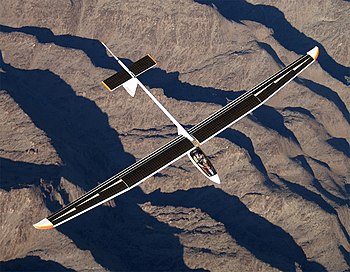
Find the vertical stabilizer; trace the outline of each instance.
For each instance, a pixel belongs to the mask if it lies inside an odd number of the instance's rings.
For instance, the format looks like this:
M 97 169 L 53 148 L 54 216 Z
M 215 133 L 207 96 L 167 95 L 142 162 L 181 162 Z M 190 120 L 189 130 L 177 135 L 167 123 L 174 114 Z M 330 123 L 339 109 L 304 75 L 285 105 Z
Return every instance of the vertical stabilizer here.
M 136 91 L 138 83 L 138 80 L 135 78 L 133 78 L 124 83 L 122 85 L 129 94 L 133 97 L 135 96 Z

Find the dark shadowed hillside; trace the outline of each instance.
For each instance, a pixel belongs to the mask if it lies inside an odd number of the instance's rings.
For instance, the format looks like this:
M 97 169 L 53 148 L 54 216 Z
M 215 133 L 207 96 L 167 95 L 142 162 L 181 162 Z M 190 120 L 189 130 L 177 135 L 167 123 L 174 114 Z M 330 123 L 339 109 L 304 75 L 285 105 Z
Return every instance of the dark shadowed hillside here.
M 175 1 L 122 1 L 100 0 L 96 1 L 2 0 L 0 12 L 0 192 L 1 210 L 0 263 L 1 271 L 216 271 L 348 271 L 350 267 L 350 103 L 349 72 L 350 2 L 341 0 L 283 1 L 238 0 L 232 1 L 187 0 Z M 32 228 L 33 224 L 175 137 L 177 130 L 140 89 L 133 99 L 122 88 L 110 93 L 99 83 L 119 69 L 117 62 L 108 55 L 99 41 L 106 42 L 117 56 L 130 63 L 149 53 L 159 62 L 157 66 L 140 78 L 180 122 L 189 128 L 297 58 L 316 45 L 320 47 L 319 59 L 266 104 L 203 146 L 220 174 L 221 185 L 213 184 L 204 178 L 185 157 L 131 191 L 53 230 L 41 231 Z

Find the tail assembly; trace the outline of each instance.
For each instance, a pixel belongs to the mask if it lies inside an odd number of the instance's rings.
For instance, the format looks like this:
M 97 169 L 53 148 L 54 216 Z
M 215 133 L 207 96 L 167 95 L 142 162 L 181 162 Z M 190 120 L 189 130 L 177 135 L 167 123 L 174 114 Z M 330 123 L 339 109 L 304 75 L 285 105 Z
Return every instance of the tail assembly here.
M 102 83 L 109 91 L 113 91 L 122 85 L 132 97 L 134 97 L 138 83 L 138 80 L 135 78 L 140 75 L 155 66 L 156 62 L 149 54 L 132 64 L 128 67 L 117 58 L 103 42 L 103 44 L 105 47 L 118 62 L 123 68 L 123 70 L 116 73 L 103 81 Z
M 137 76 L 143 73 L 149 69 L 156 65 L 156 62 L 149 54 L 132 64 L 128 67 L 117 57 L 113 53 L 104 43 L 102 43 L 108 51 L 118 62 L 122 66 L 124 70 L 121 71 L 101 82 L 110 92 L 122 85 L 133 98 L 137 88 L 139 85 L 145 92 L 153 101 L 163 112 L 176 126 L 178 130 L 178 134 L 183 136 L 192 142 L 195 140 L 184 128 L 164 107 L 138 79 Z
M 117 57 L 113 53 L 104 43 L 102 43 L 107 50 L 118 62 L 124 69 L 101 82 L 109 91 L 113 91 L 117 88 L 121 86 L 133 97 L 135 96 L 137 86 L 140 86 L 153 101 L 166 115 L 176 126 L 178 131 L 178 134 L 183 136 L 193 143 L 197 147 L 188 154 L 189 157 L 192 162 L 203 175 L 214 182 L 220 184 L 220 179 L 214 167 L 209 159 L 199 147 L 199 142 L 191 135 L 187 131 L 164 107 L 150 92 L 137 77 L 138 76 L 156 65 L 156 62 L 149 54 L 132 64 L 128 67 Z

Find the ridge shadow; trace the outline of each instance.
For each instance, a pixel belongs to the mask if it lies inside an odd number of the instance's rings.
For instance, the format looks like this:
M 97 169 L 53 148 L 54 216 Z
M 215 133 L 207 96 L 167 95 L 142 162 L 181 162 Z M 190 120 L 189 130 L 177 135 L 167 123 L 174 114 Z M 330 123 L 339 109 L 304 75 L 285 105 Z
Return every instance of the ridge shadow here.
M 315 187 L 323 196 L 339 205 L 340 206 L 350 205 L 350 200 L 341 198 L 332 194 L 324 188 L 320 181 L 316 178 L 314 173 L 310 165 L 307 161 L 305 157 L 303 155 L 299 155 L 291 159 L 296 162 L 300 165 L 313 177 L 313 181 L 312 182 Z
M 116 131 L 109 126 L 107 115 L 100 110 L 95 103 L 86 98 L 76 95 L 72 88 L 58 76 L 47 70 L 22 70 L 5 63 L 0 59 L 0 67 L 4 70 L 0 74 L 1 86 L 18 104 L 21 108 L 31 119 L 35 126 L 45 132 L 63 163 L 60 167 L 47 166 L 45 172 L 43 166 L 36 166 L 44 173 L 59 168 L 62 176 L 87 190 L 102 180 L 104 180 L 134 162 L 134 158 L 130 154 L 125 153 Z M 20 162 L 17 166 L 24 171 L 32 166 Z M 32 175 L 36 172 L 32 167 Z M 41 152 L 40 148 L 37 152 Z
M 229 128 L 228 128 L 217 136 L 228 140 L 247 151 L 251 159 L 251 162 L 259 172 L 263 175 L 265 179 L 264 184 L 272 190 L 276 189 L 280 189 L 280 187 L 276 184 L 269 178 L 268 173 L 261 159 L 257 153 L 256 153 L 252 142 L 250 138 L 240 131 Z
M 68 197 L 59 186 L 60 177 L 64 177 L 69 181 L 85 190 L 95 187 L 97 183 L 106 179 L 135 161 L 134 157 L 125 152 L 116 131 L 109 126 L 107 115 L 100 110 L 95 103 L 83 97 L 77 96 L 69 85 L 58 76 L 47 70 L 24 70 L 15 68 L 0 59 L 0 67 L 4 72 L 0 72 L 1 88 L 7 92 L 19 105 L 37 127 L 46 133 L 57 153 L 63 161 L 62 165 L 38 165 L 22 162 L 16 162 L 1 157 L 1 180 L 0 187 L 8 191 L 15 188 L 38 185 L 42 179 L 48 179 L 61 195 L 68 202 Z M 176 229 L 159 222 L 140 209 L 129 191 L 127 201 L 123 204 L 122 198 L 118 198 L 118 208 L 103 206 L 93 210 L 58 228 L 64 234 L 71 238 L 79 248 L 89 250 L 99 264 L 112 271 L 119 270 L 123 268 L 135 271 L 179 270 L 184 271 L 190 270 L 183 261 L 183 248 L 176 236 Z M 61 206 L 47 195 L 45 199 L 46 205 L 51 211 L 55 211 Z M 39 267 L 41 260 L 36 258 L 27 259 Z M 143 193 L 140 188 L 134 188 L 138 193 L 142 197 Z M 150 238 L 153 247 L 147 246 Z M 134 255 L 137 251 L 136 260 Z
M 339 217 L 338 213 L 328 202 L 323 199 L 321 195 L 315 193 L 303 186 L 286 180 L 282 178 L 276 174 L 274 174 L 290 191 L 300 196 L 304 199 L 308 201 L 312 202 L 318 205 L 321 209 L 330 214 L 334 214 L 336 216 L 339 226 L 343 233 L 348 243 L 350 243 L 350 236 L 347 230 L 341 221 Z
M 19 271 L 17 272 L 26 271 L 74 271 L 73 269 L 69 269 L 56 262 L 49 260 L 44 260 L 37 256 L 27 256 L 23 258 L 19 258 L 7 261 L 0 261 L 0 270 L 3 271 Z
M 136 187 L 127 194 L 121 195 L 115 201 L 116 205 L 115 209 L 104 205 L 85 213 L 71 221 L 69 221 L 56 228 L 69 237 L 75 242 L 77 246 L 83 250 L 91 250 L 94 257 L 97 262 L 106 268 L 112 271 L 205 271 L 201 269 L 191 269 L 184 263 L 183 256 L 183 246 L 181 245 L 177 236 L 179 230 L 164 223 L 160 222 L 148 214 L 139 207 L 137 203 L 143 203 L 146 196 L 140 188 Z
M 318 61 L 323 70 L 324 70 L 334 78 L 342 82 L 343 84 L 348 85 L 349 83 L 346 78 L 350 76 L 348 67 L 338 63 L 329 55 L 323 45 L 318 42 L 297 29 L 290 24 L 285 17 L 284 13 L 277 8 L 272 6 L 259 4 L 254 5 L 244 0 L 227 1 L 215 0 L 193 0 L 197 3 L 215 7 L 220 13 L 224 17 L 237 23 L 242 23 L 243 20 L 253 21 L 261 24 L 273 30 L 272 36 L 285 48 L 298 54 L 305 54 L 305 48 L 309 50 L 316 45 L 320 48 L 320 54 L 318 58 Z
M 283 271 L 296 271 L 296 263 L 300 266 L 303 271 L 326 271 L 324 267 L 316 262 L 308 261 L 306 255 L 302 249 L 294 240 L 292 236 L 281 228 L 273 224 L 264 218 L 250 211 L 236 196 L 232 196 L 212 186 L 202 188 L 190 189 L 186 191 L 179 190 L 173 193 L 162 193 L 158 190 L 149 194 L 149 201 L 156 206 L 164 206 L 169 205 L 177 207 L 197 208 L 206 213 L 212 218 L 218 222 L 223 223 L 226 230 L 239 245 L 245 248 L 260 260 L 274 267 Z
M 117 208 L 103 206 L 79 217 L 57 228 L 69 237 L 82 249 L 89 249 L 98 263 L 111 270 L 117 270 L 121 268 L 136 270 L 189 270 L 183 260 L 183 248 L 176 236 L 180 231 L 158 221 L 142 210 L 136 203 L 141 203 L 148 199 L 155 203 L 189 207 L 197 207 L 208 213 L 212 218 L 223 223 L 232 237 L 259 259 L 281 270 L 295 271 L 295 261 L 307 270 L 318 271 L 326 271 L 320 264 L 308 261 L 303 251 L 288 233 L 248 209 L 237 197 L 232 197 L 220 190 L 210 187 L 202 189 L 192 189 L 186 192 L 181 191 L 170 194 L 156 192 L 146 196 L 140 188 L 135 188 L 125 196 L 120 196 L 116 201 Z M 131 155 L 125 152 L 116 131 L 109 126 L 108 118 L 97 106 L 94 102 L 76 95 L 73 89 L 58 76 L 47 70 L 24 70 L 15 68 L 1 60 L 1 68 L 5 71 L 0 73 L 2 86 L 30 117 L 36 126 L 46 133 L 64 164 L 57 167 L 36 166 L 3 160 L 5 165 L 14 171 L 24 169 L 24 174 L 31 174 L 35 177 L 30 182 L 36 185 L 39 170 L 55 177 L 57 171 L 68 180 L 87 190 L 135 161 Z M 148 72 L 144 82 L 153 88 L 162 88 L 167 96 L 188 101 L 198 101 L 223 105 L 243 92 L 228 92 L 211 88 L 204 88 L 180 82 L 178 73 L 167 73 L 158 68 Z M 69 35 L 54 36 L 49 29 L 34 27 L 13 28 L 1 26 L 3 32 L 21 32 L 33 35 L 42 43 L 51 42 L 61 46 L 83 50 L 95 66 L 114 70 L 117 65 L 115 60 L 107 56 L 104 48 L 98 41 Z M 260 158 L 255 152 L 249 137 L 232 131 L 223 135 L 247 149 L 257 169 L 266 175 L 266 170 Z M 273 118 L 280 118 L 280 114 L 272 108 L 253 115 L 258 119 L 264 119 L 273 110 Z M 286 137 L 296 137 L 288 130 L 284 130 L 280 119 L 278 124 L 270 127 Z M 151 240 L 152 246 L 145 247 Z M 169 254 L 162 255 L 161 250 Z M 242 137 L 238 142 L 236 136 Z M 7 174 L 9 180 L 12 174 Z M 168 244 L 170 249 L 166 251 Z
M 303 86 L 307 88 L 317 95 L 321 96 L 321 97 L 325 98 L 334 104 L 342 114 L 346 120 L 350 125 L 350 114 L 345 104 L 341 99 L 337 93 L 329 88 L 323 85 L 310 80 L 304 78 L 296 77 L 294 81 Z M 274 50 L 269 44 L 258 42 L 259 46 L 261 46 L 275 61 L 279 66 L 284 67 L 285 65 Z
M 179 81 L 179 72 L 167 72 L 158 68 L 153 68 L 147 72 L 147 75 L 140 75 L 139 77 L 143 83 L 151 88 L 160 88 L 164 90 L 164 93 L 167 97 L 191 102 L 197 102 L 214 103 L 223 106 L 241 95 L 245 91 L 225 91 L 209 87 L 204 87 L 192 85 L 188 83 Z M 1 25 L 0 30 L 5 33 L 19 32 L 35 36 L 40 43 L 52 43 L 66 48 L 77 49 L 84 51 L 94 65 L 98 67 L 115 70 L 119 65 L 114 58 L 108 56 L 104 47 L 99 41 L 91 39 L 68 35 L 54 35 L 50 29 L 38 27 L 28 26 L 17 28 Z M 283 116 L 276 110 L 263 104 L 258 111 L 254 112 L 254 116 L 253 121 L 266 125 L 284 137 L 289 137 L 296 142 L 296 138 L 293 134 L 283 123 Z M 121 59 L 127 63 L 131 60 Z M 272 52 L 266 51 L 270 54 Z
M 15 161 L 8 159 L 0 157 L 0 188 L 9 191 L 12 189 L 17 189 L 32 185 L 33 184 L 39 186 L 41 179 L 46 180 L 52 181 L 55 186 L 58 186 L 60 180 L 61 174 L 61 167 L 54 165 L 41 165 L 19 161 Z
M 350 158 L 350 147 L 348 141 L 344 138 L 338 138 L 334 137 L 332 138 L 327 140 L 328 145 L 329 144 L 335 149 L 341 152 L 349 158 Z

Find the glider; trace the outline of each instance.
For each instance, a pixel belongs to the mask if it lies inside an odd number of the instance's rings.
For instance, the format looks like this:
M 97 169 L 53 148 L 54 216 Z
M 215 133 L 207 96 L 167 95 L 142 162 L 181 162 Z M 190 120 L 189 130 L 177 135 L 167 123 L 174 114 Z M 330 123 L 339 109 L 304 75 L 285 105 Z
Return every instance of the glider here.
M 66 206 L 35 224 L 33 226 L 38 229 L 50 229 L 58 226 L 131 189 L 187 154 L 192 162 L 201 173 L 213 182 L 220 183 L 218 174 L 209 159 L 200 148 L 200 146 L 263 104 L 317 59 L 319 50 L 317 46 L 280 71 L 240 96 L 187 131 L 159 102 L 139 80 L 137 76 L 154 67 L 157 63 L 149 54 L 128 67 L 122 62 L 103 44 L 110 53 L 124 69 L 101 82 L 109 91 L 113 91 L 122 85 L 131 96 L 135 95 L 137 87 L 141 87 L 176 126 L 178 131 L 178 136 L 163 146 L 128 167 L 97 186 Z

